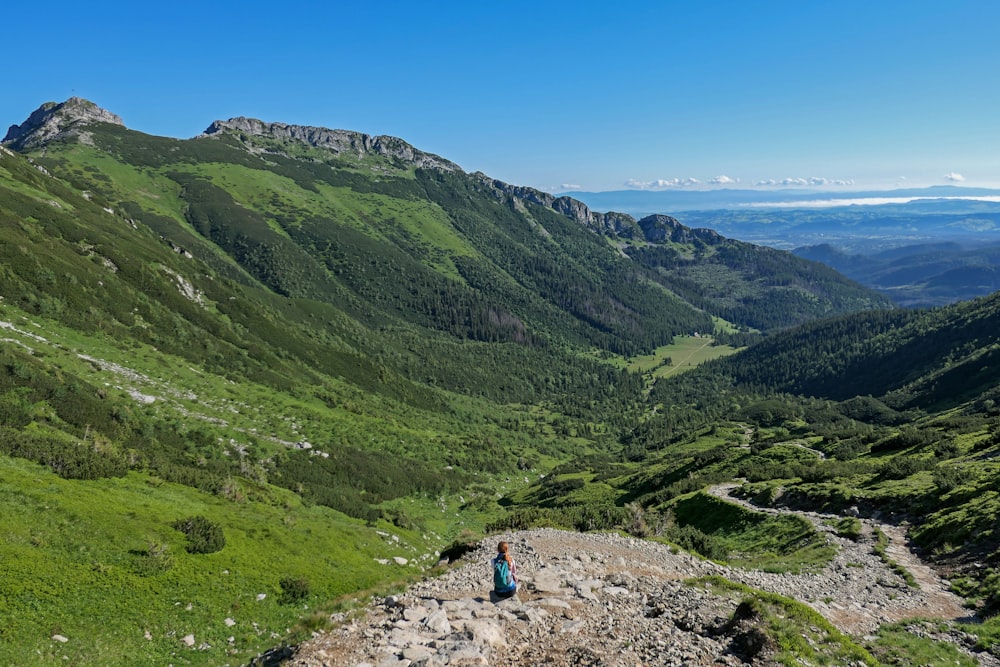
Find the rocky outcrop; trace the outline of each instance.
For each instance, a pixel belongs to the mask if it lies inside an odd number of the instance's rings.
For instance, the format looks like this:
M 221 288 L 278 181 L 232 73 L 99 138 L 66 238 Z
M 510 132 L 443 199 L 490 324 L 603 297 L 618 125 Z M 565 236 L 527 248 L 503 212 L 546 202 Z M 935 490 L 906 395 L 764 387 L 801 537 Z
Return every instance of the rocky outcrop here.
M 82 141 L 88 141 L 89 134 L 86 128 L 96 123 L 107 123 L 124 126 L 121 118 L 89 101 L 78 97 L 72 97 L 62 103 L 47 102 L 32 113 L 24 123 L 10 126 L 3 143 L 17 150 L 29 150 L 66 137 L 77 137 Z
M 632 216 L 616 212 L 600 213 L 592 211 L 582 202 L 567 196 L 560 197 L 529 187 L 512 185 L 489 177 L 480 171 L 472 175 L 477 178 L 483 187 L 495 197 L 499 199 L 508 199 L 536 204 L 556 211 L 588 227 L 598 233 L 632 239 L 642 238 L 642 233 Z
M 651 243 L 660 243 L 669 242 L 689 244 L 698 241 L 711 245 L 717 244 L 724 240 L 722 236 L 710 229 L 694 229 L 684 226 L 676 219 L 670 216 L 657 214 L 648 216 L 638 221 L 638 225 L 641 229 L 644 238 Z
M 640 543 L 613 535 L 587 536 L 544 529 L 503 536 L 509 540 L 521 574 L 517 595 L 504 600 L 488 594 L 488 563 L 495 540 L 462 557 L 467 564 L 438 579 L 426 581 L 401 594 L 378 600 L 369 608 L 367 618 L 335 618 L 340 626 L 300 647 L 287 665 L 294 667 L 384 667 L 464 665 L 551 665 L 555 667 L 574 665 L 742 665 L 745 657 L 738 653 L 726 623 L 736 606 L 735 602 L 681 582 L 688 568 L 697 567 L 695 558 L 678 554 L 674 563 L 656 557 Z
M 228 131 L 239 135 L 300 142 L 310 146 L 326 149 L 336 153 L 348 153 L 360 158 L 370 154 L 391 158 L 422 168 L 440 169 L 446 171 L 461 171 L 459 166 L 439 156 L 421 151 L 399 138 L 388 136 L 373 136 L 357 132 L 288 124 L 278 122 L 270 123 L 248 117 L 238 117 L 227 120 L 217 120 L 206 129 L 203 136 L 212 136 Z
M 800 513 L 836 547 L 836 555 L 822 570 L 783 574 L 728 567 L 691 556 L 657 543 L 611 534 L 579 534 L 543 528 L 496 536 L 461 556 L 461 566 L 417 584 L 404 593 L 373 601 L 364 614 L 348 613 L 333 615 L 334 628 L 297 648 L 287 665 L 291 667 L 385 667 L 463 665 L 711 665 L 773 665 L 775 647 L 754 609 L 733 598 L 685 583 L 689 578 L 715 575 L 807 603 L 843 632 L 858 636 L 870 635 L 883 623 L 918 617 L 933 619 L 928 628 L 947 627 L 947 622 L 964 619 L 969 613 L 932 571 L 921 574 L 919 561 L 907 548 L 901 530 L 866 519 L 868 527 L 878 526 L 889 534 L 893 558 L 915 574 L 920 587 L 909 587 L 900 575 L 873 551 L 874 536 L 855 539 L 837 534 L 830 514 Z M 490 595 L 489 558 L 498 539 L 509 541 L 521 582 L 516 597 L 502 600 Z M 937 640 L 950 642 L 981 665 L 997 667 L 1000 661 L 976 648 L 972 635 L 938 630 Z M 711 493 L 728 499 L 734 485 L 719 485 Z M 914 633 L 925 632 L 920 624 L 911 620 Z

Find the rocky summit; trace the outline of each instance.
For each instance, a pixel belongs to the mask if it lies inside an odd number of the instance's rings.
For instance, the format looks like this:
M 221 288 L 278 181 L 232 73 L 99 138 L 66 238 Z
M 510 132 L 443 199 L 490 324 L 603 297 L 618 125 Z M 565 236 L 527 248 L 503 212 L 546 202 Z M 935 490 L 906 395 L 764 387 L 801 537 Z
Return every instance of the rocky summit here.
M 74 136 L 79 137 L 81 141 L 87 141 L 86 127 L 95 123 L 107 123 L 124 126 L 122 119 L 117 115 L 98 106 L 92 102 L 78 97 L 72 97 L 62 103 L 47 102 L 34 111 L 22 124 L 10 126 L 3 142 L 16 150 L 29 150 L 63 138 Z

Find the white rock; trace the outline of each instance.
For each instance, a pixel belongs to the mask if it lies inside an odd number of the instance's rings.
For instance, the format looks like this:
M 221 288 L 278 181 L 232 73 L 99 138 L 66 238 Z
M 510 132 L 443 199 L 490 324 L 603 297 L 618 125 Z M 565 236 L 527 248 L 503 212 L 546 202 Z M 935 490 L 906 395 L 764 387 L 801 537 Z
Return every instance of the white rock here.
M 556 573 L 549 570 L 543 570 L 536 575 L 531 583 L 535 591 L 546 593 L 555 593 L 560 592 L 563 587 L 561 577 Z
M 69 641 L 68 638 L 60 634 L 56 634 L 51 637 L 51 639 L 58 642 L 65 643 Z
M 408 621 L 421 621 L 427 618 L 429 612 L 426 608 L 419 606 L 414 607 L 409 607 L 403 610 L 403 618 Z
M 428 658 L 433 655 L 433 651 L 425 646 L 419 645 L 412 645 L 403 649 L 402 656 L 405 660 L 415 661 L 414 662 Z
M 451 632 L 451 625 L 444 610 L 438 610 L 429 615 L 423 624 L 427 629 L 440 635 L 445 635 Z
M 193 634 L 189 634 L 185 636 L 181 640 L 187 647 L 193 647 L 195 644 L 195 638 Z
M 476 643 L 497 647 L 504 645 L 506 640 L 503 630 L 498 622 L 489 620 L 476 620 L 472 621 L 463 621 L 464 629 L 472 634 L 473 638 Z

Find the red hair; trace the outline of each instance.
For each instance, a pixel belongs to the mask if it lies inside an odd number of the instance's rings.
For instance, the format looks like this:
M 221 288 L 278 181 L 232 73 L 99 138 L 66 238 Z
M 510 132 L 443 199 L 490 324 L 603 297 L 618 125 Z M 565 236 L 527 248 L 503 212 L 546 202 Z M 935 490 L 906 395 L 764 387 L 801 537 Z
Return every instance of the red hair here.
M 509 567 L 513 570 L 513 563 L 509 551 L 509 544 L 505 541 L 501 541 L 498 545 L 498 555 L 502 555 L 507 562 Z

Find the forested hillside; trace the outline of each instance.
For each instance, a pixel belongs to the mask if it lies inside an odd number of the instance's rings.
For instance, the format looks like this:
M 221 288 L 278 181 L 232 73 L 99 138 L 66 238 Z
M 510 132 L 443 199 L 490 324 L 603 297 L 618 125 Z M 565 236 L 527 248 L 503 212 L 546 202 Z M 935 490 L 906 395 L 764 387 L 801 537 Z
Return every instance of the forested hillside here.
M 123 664 L 185 660 L 213 664 L 303 636 L 322 624 L 332 600 L 423 573 L 459 535 L 534 524 L 621 529 L 662 538 L 716 559 L 773 547 L 715 534 L 701 488 L 743 476 L 749 493 L 829 506 L 929 507 L 951 492 L 943 506 L 959 512 L 965 494 L 993 483 L 972 458 L 994 452 L 995 299 L 926 312 L 890 310 L 888 300 L 821 265 L 681 225 L 673 218 L 592 212 L 577 201 L 491 180 L 393 138 L 240 119 L 215 122 L 203 136 L 182 140 L 141 134 L 87 101 L 44 106 L 10 133 L 0 156 L 0 430 L 5 563 L 11 573 L 1 597 L 4 645 L 50 660 Z M 927 544 L 962 555 L 951 514 L 926 523 Z M 790 561 L 825 555 L 807 536 L 780 546 Z M 177 643 L 192 625 L 207 629 L 204 649 Z M 989 573 L 967 587 L 990 605 Z M 992 507 L 983 493 L 969 515 L 983 521 Z M 64 648 L 49 639 L 69 632 L 79 643 Z M 988 533 L 975 547 L 993 560 Z M 885 480 L 913 482 L 913 488 L 888 487 Z M 693 370 L 695 360 L 726 356 Z
M 717 362 L 714 368 L 743 385 L 759 387 L 771 391 L 842 400 L 858 395 L 878 396 L 897 409 L 923 409 L 937 412 L 971 403 L 976 404 L 995 399 L 1000 376 L 995 360 L 1000 348 L 1000 293 L 940 309 L 863 313 L 801 327 L 792 332 L 775 336 L 736 357 Z
M 992 238 L 977 242 L 965 240 L 965 245 L 956 242 L 920 243 L 868 255 L 853 254 L 839 250 L 827 244 L 798 248 L 793 251 L 798 256 L 822 262 L 838 271 L 891 297 L 897 304 L 911 307 L 943 305 L 990 294 L 1000 288 L 1000 270 L 1000 249 Z

